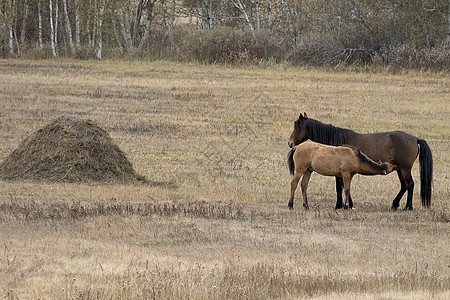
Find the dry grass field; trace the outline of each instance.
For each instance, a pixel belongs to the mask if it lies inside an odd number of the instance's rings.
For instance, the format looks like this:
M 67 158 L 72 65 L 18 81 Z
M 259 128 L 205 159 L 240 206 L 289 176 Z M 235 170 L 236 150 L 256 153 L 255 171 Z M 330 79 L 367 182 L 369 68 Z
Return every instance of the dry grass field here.
M 393 75 L 384 70 L 374 73 L 284 67 L 234 67 L 135 61 L 0 60 L 0 161 L 4 160 L 25 138 L 63 114 L 91 120 L 106 131 L 126 154 L 137 172 L 150 181 L 133 185 L 0 181 L 0 297 L 8 299 L 360 299 L 450 299 L 450 79 L 448 75 L 410 72 Z M 334 178 L 313 174 L 308 190 L 311 210 L 303 211 L 299 188 L 293 212 L 287 209 L 290 177 L 286 164 L 287 142 L 296 118 L 304 110 L 312 118 L 365 133 L 379 131 L 402 130 L 427 140 L 433 152 L 434 164 L 432 209 L 422 209 L 419 196 L 420 184 L 417 160 L 413 172 L 416 185 L 412 211 L 391 211 L 390 206 L 399 189 L 397 175 L 367 177 L 356 176 L 351 185 L 356 211 L 335 210 Z

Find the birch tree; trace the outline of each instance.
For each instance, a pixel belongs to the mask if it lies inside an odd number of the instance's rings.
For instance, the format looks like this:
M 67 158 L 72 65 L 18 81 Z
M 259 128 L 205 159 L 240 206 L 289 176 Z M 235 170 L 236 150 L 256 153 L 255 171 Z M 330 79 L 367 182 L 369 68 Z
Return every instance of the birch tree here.
M 75 5 L 75 45 L 77 50 L 80 51 L 81 49 L 81 33 L 82 17 L 80 11 L 80 2 L 78 1 L 74 1 Z
M 7 0 L 2 6 L 2 12 L 3 22 L 2 26 L 5 33 L 5 38 L 8 42 L 8 46 L 9 54 L 14 56 L 15 52 L 14 42 L 15 40 L 15 33 L 13 25 L 13 23 L 15 19 L 15 7 L 13 1 L 14 0 Z
M 22 24 L 20 38 L 20 44 L 23 49 L 26 41 L 27 21 L 29 12 L 29 5 L 28 0 L 24 0 L 23 3 L 23 11 Z
M 57 29 L 58 31 L 58 20 L 59 16 L 58 9 L 58 2 L 54 3 L 53 0 L 49 0 L 49 13 L 50 19 L 49 17 L 51 31 L 50 36 L 51 43 L 52 53 L 54 57 L 58 57 L 59 56 L 58 49 L 58 42 L 57 38 L 58 34 Z
M 69 13 L 67 0 L 63 0 L 64 9 L 65 23 L 65 29 L 67 36 L 68 43 L 72 54 L 73 56 L 75 53 L 75 47 L 73 42 L 71 26 L 69 17 Z
M 144 46 L 145 46 L 149 39 L 151 34 L 152 24 L 154 17 L 154 7 L 157 0 L 148 0 L 145 9 L 146 7 L 146 20 L 144 33 L 140 41 L 138 46 L 139 50 L 142 50 Z
M 139 0 L 136 11 L 136 15 L 133 28 L 132 44 L 135 45 L 139 43 L 141 32 L 140 28 L 141 22 L 142 13 L 144 6 L 144 0 Z
M 447 28 L 446 29 L 446 33 L 445 44 L 448 46 L 450 46 L 450 0 L 448 0 L 448 10 L 446 16 L 446 24 Z
M 98 43 L 98 47 L 96 53 L 97 60 L 98 59 L 102 59 L 103 41 L 103 19 L 106 7 L 106 4 L 107 0 L 101 0 L 100 3 L 99 15 L 97 21 L 97 26 L 98 34 L 97 32 Z
M 39 49 L 42 51 L 44 49 L 43 38 L 43 32 L 42 13 L 42 0 L 38 0 L 38 37 L 38 41 Z
M 171 43 L 171 47 L 173 44 L 173 29 L 175 21 L 175 20 L 176 0 L 172 0 L 171 4 L 169 21 L 168 32 L 169 39 Z
M 242 13 L 247 24 L 253 36 L 255 36 L 255 30 L 250 17 L 250 6 L 248 2 L 247 3 L 243 0 L 231 0 L 231 3 Z

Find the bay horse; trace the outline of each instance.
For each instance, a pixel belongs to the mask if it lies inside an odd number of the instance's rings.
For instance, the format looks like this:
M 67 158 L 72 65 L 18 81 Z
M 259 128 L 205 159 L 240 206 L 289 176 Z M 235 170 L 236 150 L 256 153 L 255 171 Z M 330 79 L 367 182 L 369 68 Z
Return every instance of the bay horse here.
M 393 162 L 398 168 L 397 173 L 401 187 L 392 204 L 392 209 L 396 210 L 399 206 L 400 201 L 407 190 L 407 199 L 405 210 L 413 210 L 412 201 L 413 197 L 414 183 L 411 172 L 412 167 L 417 157 L 419 157 L 420 167 L 421 190 L 420 193 L 423 206 L 429 208 L 431 204 L 433 165 L 432 152 L 426 141 L 409 134 L 402 131 L 396 131 L 361 134 L 349 129 L 336 127 L 330 124 L 326 124 L 309 118 L 305 112 L 304 115 L 300 114 L 299 118 L 294 123 L 294 129 L 292 133 L 288 144 L 291 148 L 309 139 L 316 142 L 324 144 L 337 146 L 345 144 L 353 145 L 359 149 L 374 161 Z M 337 196 L 336 209 L 342 208 L 342 177 L 336 176 L 336 188 Z M 349 207 L 354 206 L 350 198 Z
M 341 177 L 343 180 L 345 199 L 344 208 L 348 208 L 351 197 L 350 192 L 350 186 L 352 178 L 356 174 L 371 175 L 385 175 L 397 169 L 397 166 L 387 162 L 381 163 L 375 162 L 355 147 L 350 145 L 338 146 L 331 146 L 318 143 L 311 141 L 307 141 L 292 148 L 288 155 L 288 163 L 291 175 L 292 175 L 290 199 L 288 205 L 290 209 L 293 209 L 295 191 L 300 180 L 302 178 L 301 184 L 304 208 L 308 210 L 307 189 L 309 180 L 312 173 L 314 171 L 321 175 Z

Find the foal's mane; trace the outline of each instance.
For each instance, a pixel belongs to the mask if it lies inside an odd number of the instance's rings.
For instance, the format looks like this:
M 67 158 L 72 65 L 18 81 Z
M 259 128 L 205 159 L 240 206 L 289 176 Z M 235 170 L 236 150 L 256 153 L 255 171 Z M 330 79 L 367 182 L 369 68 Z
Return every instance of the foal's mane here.
M 360 149 L 352 145 L 346 144 L 343 145 L 343 147 L 346 147 L 351 148 L 358 159 L 361 163 L 365 163 L 370 165 L 370 167 L 377 171 L 386 171 L 387 168 L 386 165 L 379 163 L 376 162 L 370 158 L 365 154 L 359 150 Z
M 337 127 L 330 124 L 325 124 L 319 121 L 312 119 L 307 118 L 305 121 L 305 128 L 308 135 L 310 139 L 316 142 L 329 145 L 337 146 L 350 143 L 350 140 L 357 134 L 353 130 Z

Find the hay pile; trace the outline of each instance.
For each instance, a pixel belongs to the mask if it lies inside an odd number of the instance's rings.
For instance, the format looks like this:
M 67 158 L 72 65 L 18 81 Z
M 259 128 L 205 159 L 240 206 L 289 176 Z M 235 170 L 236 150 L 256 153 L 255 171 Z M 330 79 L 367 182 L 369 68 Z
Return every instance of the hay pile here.
M 6 180 L 28 180 L 58 182 L 93 182 L 116 183 L 125 183 L 145 180 L 135 172 L 131 164 L 127 159 L 125 154 L 112 140 L 108 133 L 94 124 L 89 120 L 82 120 L 69 116 L 61 116 L 23 141 L 5 160 L 0 166 L 0 178 Z

